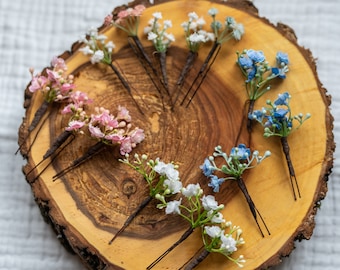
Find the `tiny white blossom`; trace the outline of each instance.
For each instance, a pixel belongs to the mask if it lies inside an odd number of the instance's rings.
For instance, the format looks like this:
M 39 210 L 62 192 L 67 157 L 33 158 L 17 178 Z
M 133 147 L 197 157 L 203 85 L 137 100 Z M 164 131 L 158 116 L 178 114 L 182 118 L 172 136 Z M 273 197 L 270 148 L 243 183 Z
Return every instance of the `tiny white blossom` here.
M 182 197 L 181 199 L 177 201 L 177 200 L 167 202 L 166 208 L 165 211 L 166 214 L 180 214 L 180 209 L 179 207 L 181 203 Z
M 174 42 L 175 40 L 175 38 L 173 34 L 164 33 L 164 35 L 170 42 Z
M 198 15 L 194 12 L 190 12 L 188 15 L 188 16 L 190 20 L 190 21 L 197 20 L 198 19 Z
M 164 20 L 163 25 L 164 25 L 164 29 L 167 29 L 172 27 L 172 21 L 170 20 Z
M 216 238 L 220 237 L 223 232 L 221 228 L 218 226 L 205 226 L 204 229 L 205 233 L 211 237 L 212 238 Z
M 104 52 L 100 50 L 97 50 L 93 55 L 91 58 L 91 62 L 92 64 L 99 63 L 104 57 Z
M 233 28 L 233 37 L 237 40 L 239 41 L 243 35 L 245 31 L 244 30 L 243 24 L 235 24 Z
M 97 36 L 96 39 L 96 40 L 102 42 L 100 43 L 104 43 L 104 42 L 107 38 L 108 37 L 102 34 L 101 34 Z
M 181 25 L 181 27 L 185 29 L 186 30 L 188 26 L 188 22 L 183 22 Z
M 196 22 L 191 22 L 190 27 L 191 30 L 196 31 L 198 26 Z
M 213 216 L 212 215 L 211 222 L 214 223 L 225 223 L 225 220 L 222 213 L 219 212 L 217 213 Z M 208 213 L 208 215 L 210 218 L 213 213 L 213 210 L 210 210 Z
M 111 41 L 110 41 L 104 46 L 108 49 L 109 53 L 112 53 L 112 51 L 115 47 L 115 44 Z
M 198 182 L 197 184 L 190 184 L 186 187 L 182 189 L 182 193 L 184 196 L 189 198 L 190 197 L 200 195 L 203 191 L 200 186 Z
M 89 36 L 96 38 L 98 34 L 98 32 L 97 28 L 93 27 L 91 27 L 87 30 L 89 31 L 87 32 Z
M 95 52 L 88 46 L 86 46 L 79 49 L 79 51 L 83 53 L 85 55 L 91 55 Z
M 202 16 L 201 18 L 197 19 L 197 21 L 196 22 L 198 27 L 201 28 L 203 27 L 204 24 L 205 26 L 206 22 Z
M 236 245 L 237 243 L 235 239 L 230 235 L 229 236 L 221 235 L 220 240 L 221 238 L 222 243 L 220 248 L 224 251 L 222 252 L 228 254 L 235 252 L 237 249 Z
M 206 40 L 205 36 L 197 33 L 197 32 L 194 33 L 189 36 L 189 41 L 192 43 L 204 43 Z
M 153 32 L 148 32 L 148 38 L 147 36 L 148 40 L 153 41 L 156 39 L 157 39 L 158 35 Z
M 172 194 L 176 194 L 180 192 L 182 188 L 182 182 L 178 180 L 174 180 L 166 179 L 164 182 L 164 187 L 165 187 L 170 190 L 171 195 Z
M 212 8 L 208 10 L 208 14 L 211 16 L 214 16 L 218 14 L 218 9 L 214 8 Z
M 152 31 L 152 27 L 150 26 L 146 26 L 144 29 L 144 34 L 147 34 Z
M 162 13 L 160 12 L 156 12 L 152 14 L 155 19 L 162 19 Z
M 212 210 L 216 210 L 221 207 L 224 205 L 221 205 L 219 206 L 217 201 L 216 201 L 214 196 L 212 195 L 208 195 L 206 196 L 204 195 L 201 200 L 202 202 L 202 204 L 205 210 L 209 211 Z

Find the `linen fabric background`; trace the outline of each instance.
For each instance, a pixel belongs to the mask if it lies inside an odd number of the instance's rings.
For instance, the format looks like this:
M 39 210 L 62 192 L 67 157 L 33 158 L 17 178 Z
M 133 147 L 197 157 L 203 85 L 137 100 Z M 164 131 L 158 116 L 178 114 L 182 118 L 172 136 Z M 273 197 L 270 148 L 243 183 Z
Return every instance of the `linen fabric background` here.
M 117 5 L 127 2 L 123 0 L 56 0 L 0 0 L 0 154 L 0 269 L 41 270 L 77 270 L 85 268 L 76 257 L 67 253 L 56 238 L 49 225 L 45 223 L 33 198 L 30 188 L 20 170 L 24 162 L 20 155 L 13 155 L 17 148 L 17 133 L 24 114 L 23 103 L 23 92 L 30 80 L 29 67 L 34 67 L 38 72 L 50 63 L 51 58 L 67 50 L 91 26 L 101 26 L 104 17 Z M 294 29 L 298 37 L 299 44 L 310 49 L 317 60 L 319 78 L 332 97 L 331 112 L 335 118 L 334 131 L 336 142 L 340 139 L 340 120 L 338 116 L 340 112 L 339 68 L 340 34 L 340 1 L 336 0 L 321 1 L 317 0 L 291 0 L 279 1 L 255 0 L 254 4 L 258 7 L 260 16 L 268 18 L 272 23 L 283 22 Z M 340 152 L 337 148 L 335 155 L 334 168 L 328 184 L 329 190 L 316 217 L 316 226 L 312 238 L 308 241 L 296 242 L 296 248 L 289 257 L 283 259 L 283 263 L 273 268 L 277 270 L 300 269 L 317 270 L 321 269 L 325 270 L 340 269 L 340 204 L 336 202 L 340 199 L 340 185 L 339 181 L 340 169 Z

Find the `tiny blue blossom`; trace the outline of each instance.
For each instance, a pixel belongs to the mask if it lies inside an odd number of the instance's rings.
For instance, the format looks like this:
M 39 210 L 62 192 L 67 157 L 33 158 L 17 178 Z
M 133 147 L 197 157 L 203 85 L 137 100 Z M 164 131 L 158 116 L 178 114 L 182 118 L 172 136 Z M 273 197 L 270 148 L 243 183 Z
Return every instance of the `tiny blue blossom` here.
M 286 69 L 282 68 L 279 68 L 275 67 L 271 69 L 273 74 L 279 78 L 281 79 L 285 79 L 286 77 Z
M 220 186 L 225 180 L 223 178 L 219 178 L 215 175 L 211 175 L 210 178 L 211 179 L 209 184 L 207 185 L 210 187 L 212 187 L 214 192 L 219 192 Z
M 200 169 L 202 169 L 203 173 L 205 176 L 209 176 L 212 175 L 212 174 L 214 170 L 211 164 L 211 163 L 207 157 L 204 161 L 203 165 L 200 166 Z
M 245 55 L 241 55 L 243 56 L 239 57 L 238 61 L 239 65 L 245 69 L 248 69 L 253 67 L 254 65 L 253 61 L 248 57 Z
M 256 63 L 261 63 L 265 61 L 265 57 L 263 52 L 261 51 L 257 51 L 252 49 L 248 49 L 250 50 L 247 50 L 247 54 L 250 59 Z
M 248 73 L 246 83 L 250 82 L 253 78 L 255 78 L 257 72 L 257 68 L 258 67 L 254 66 L 252 68 L 247 71 L 247 75 Z
M 203 163 L 207 165 L 201 167 L 209 168 L 210 171 L 205 175 L 210 179 L 209 187 L 213 188 L 213 192 L 219 192 L 221 184 L 228 180 L 237 180 L 241 178 L 244 171 L 255 167 L 259 164 L 265 159 L 270 156 L 270 151 L 266 151 L 263 156 L 259 155 L 259 152 L 256 150 L 252 152 L 245 144 L 239 144 L 238 146 L 232 148 L 229 155 L 223 151 L 221 146 L 216 146 L 213 155 L 205 159 L 205 163 Z M 218 167 L 215 162 L 216 159 L 221 159 L 226 162 Z M 214 173 L 222 174 L 218 176 Z
M 267 103 L 270 107 L 262 109 L 262 115 L 260 111 L 255 111 L 249 115 L 249 119 L 253 119 L 256 120 L 264 126 L 264 136 L 267 137 L 273 136 L 286 137 L 294 130 L 298 129 L 302 124 L 306 120 L 310 118 L 310 114 L 306 114 L 304 118 L 302 114 L 294 115 L 296 116 L 291 115 L 291 109 L 289 103 L 291 97 L 289 93 L 285 92 L 284 94 L 279 94 L 277 99 L 273 103 L 268 99 Z M 293 129 L 293 121 L 296 120 L 299 125 Z
M 249 114 L 249 118 L 252 119 L 256 120 L 260 122 L 262 122 L 264 115 L 264 111 L 262 110 L 256 110 L 251 114 Z
M 288 66 L 289 62 L 287 54 L 282 52 L 278 52 L 276 56 L 276 66 L 271 67 L 266 60 L 264 53 L 259 50 L 249 49 L 247 50 L 243 50 L 241 53 L 237 52 L 237 63 L 246 79 L 245 81 L 246 91 L 250 101 L 255 101 L 264 94 L 271 89 L 269 82 L 275 78 L 284 79 L 286 78 L 286 74 L 289 70 Z
M 273 116 L 277 119 L 283 119 L 286 115 L 288 112 L 288 110 L 280 108 L 276 110 L 275 110 L 273 114 Z
M 286 65 L 290 64 L 289 63 L 289 61 L 288 54 L 281 52 L 277 52 L 276 58 L 277 64 L 277 66 Z
M 279 105 L 288 105 L 288 101 L 290 97 L 289 93 L 288 92 L 284 92 L 286 93 L 280 94 L 279 93 L 278 97 L 279 98 L 274 101 L 274 105 L 278 106 Z
M 230 156 L 236 159 L 240 160 L 244 160 L 248 159 L 251 154 L 251 153 L 250 149 L 245 146 L 245 144 L 240 144 L 236 147 L 234 147 L 231 149 Z

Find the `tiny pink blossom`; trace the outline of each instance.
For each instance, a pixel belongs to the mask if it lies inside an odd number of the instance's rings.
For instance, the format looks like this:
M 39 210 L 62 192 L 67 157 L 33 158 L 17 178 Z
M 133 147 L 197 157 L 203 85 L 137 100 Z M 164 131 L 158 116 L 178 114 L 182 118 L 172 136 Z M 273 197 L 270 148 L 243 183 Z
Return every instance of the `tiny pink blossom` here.
M 61 94 L 65 96 L 66 95 L 68 95 L 70 91 L 72 91 L 75 87 L 75 85 L 70 83 L 63 83 L 60 88 Z
M 126 137 L 121 143 L 120 150 L 120 154 L 124 156 L 126 154 L 130 153 L 132 150 L 131 140 L 130 137 Z
M 59 73 L 55 71 L 48 69 L 46 71 L 48 75 L 48 79 L 53 82 L 58 82 L 58 84 L 61 77 Z
M 123 19 L 129 16 L 130 16 L 130 12 L 128 8 L 127 10 L 123 10 L 119 12 L 117 16 L 118 16 L 119 19 Z
M 44 88 L 47 82 L 47 78 L 46 77 L 41 75 L 42 76 L 34 76 L 31 81 L 31 83 L 29 87 L 29 91 L 33 93 Z
M 63 111 L 62 109 L 61 114 L 66 114 L 74 112 L 72 110 L 76 109 L 75 104 L 71 103 L 69 104 L 63 108 Z
M 63 70 L 67 70 L 67 66 L 64 60 L 64 59 L 56 57 L 53 57 L 52 61 L 51 62 L 51 63 L 54 68 L 54 69 L 58 70 L 59 69 Z
M 77 130 L 81 128 L 85 125 L 85 123 L 81 121 L 73 120 L 75 121 L 70 121 L 67 128 L 65 129 L 68 131 Z
M 120 143 L 124 140 L 124 136 L 118 133 L 112 133 L 114 134 L 109 134 L 105 136 L 105 140 L 106 139 L 112 142 L 113 144 Z
M 136 5 L 134 8 L 135 11 L 139 12 L 139 16 L 138 14 L 139 17 L 146 8 L 144 5 Z
M 129 115 L 129 111 L 123 106 L 119 106 L 118 109 L 118 113 L 116 118 L 119 120 L 123 120 L 127 122 L 130 122 L 131 120 L 131 116 Z
M 112 22 L 113 18 L 113 15 L 112 14 L 108 14 L 105 18 L 104 20 L 104 24 L 105 26 L 109 26 Z
M 93 102 L 93 100 L 89 98 L 87 94 L 78 90 L 79 91 L 72 92 L 70 95 L 71 100 L 75 103 L 80 105 L 81 106 L 86 105 L 84 104 L 89 104 Z
M 131 134 L 130 133 L 131 141 L 132 143 L 137 144 L 141 143 L 145 138 L 145 135 L 143 130 L 138 128 L 134 129 L 136 130 L 133 130 Z
M 99 127 L 93 126 L 91 123 L 89 126 L 89 130 L 91 134 L 91 136 L 95 137 L 96 138 L 104 138 L 105 134 L 101 131 Z

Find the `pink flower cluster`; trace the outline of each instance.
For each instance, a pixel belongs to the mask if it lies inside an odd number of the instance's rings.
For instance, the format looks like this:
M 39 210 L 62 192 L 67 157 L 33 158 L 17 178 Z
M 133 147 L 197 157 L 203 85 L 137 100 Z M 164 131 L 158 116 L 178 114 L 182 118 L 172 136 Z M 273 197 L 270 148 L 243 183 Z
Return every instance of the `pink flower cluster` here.
M 80 129 L 87 124 L 89 118 L 86 113 L 84 109 L 84 106 L 93 102 L 93 100 L 88 97 L 86 93 L 80 91 L 76 91 L 71 93 L 69 99 L 69 104 L 65 106 L 63 110 L 60 112 L 63 114 L 72 114 L 67 127 L 66 128 L 67 131 L 79 131 L 80 133 Z
M 67 67 L 65 61 L 61 58 L 53 57 L 51 64 L 53 69 L 46 69 L 46 75 L 43 75 L 40 73 L 33 75 L 34 71 L 33 69 L 29 69 L 32 75 L 32 79 L 29 87 L 29 91 L 33 93 L 37 91 L 41 91 L 45 95 L 45 99 L 49 102 L 54 102 L 62 101 L 68 98 L 71 91 L 76 87 L 73 83 L 73 75 L 66 75 Z
M 129 8 L 125 10 L 120 11 L 118 14 L 118 18 L 115 22 L 115 23 L 119 24 L 123 22 L 126 19 L 130 17 L 140 17 L 145 9 L 145 6 L 143 5 L 137 5 L 133 8 Z
M 138 144 L 143 141 L 145 137 L 143 129 L 136 128 L 132 129 L 131 118 L 128 111 L 125 107 L 119 106 L 117 116 L 112 115 L 107 109 L 103 108 L 96 108 L 96 114 L 92 114 L 89 121 L 89 131 L 92 137 L 97 139 L 103 142 L 103 143 L 115 145 L 116 144 L 120 145 L 120 150 L 121 156 L 131 152 L 134 147 Z
M 142 14 L 145 9 L 145 5 L 137 5 L 133 8 L 129 8 L 125 10 L 120 11 L 117 16 L 117 20 L 113 21 L 113 17 L 111 13 L 105 17 L 104 24 L 107 25 L 111 25 L 111 24 L 116 26 L 130 35 L 137 35 L 137 31 L 139 22 L 139 18 Z

